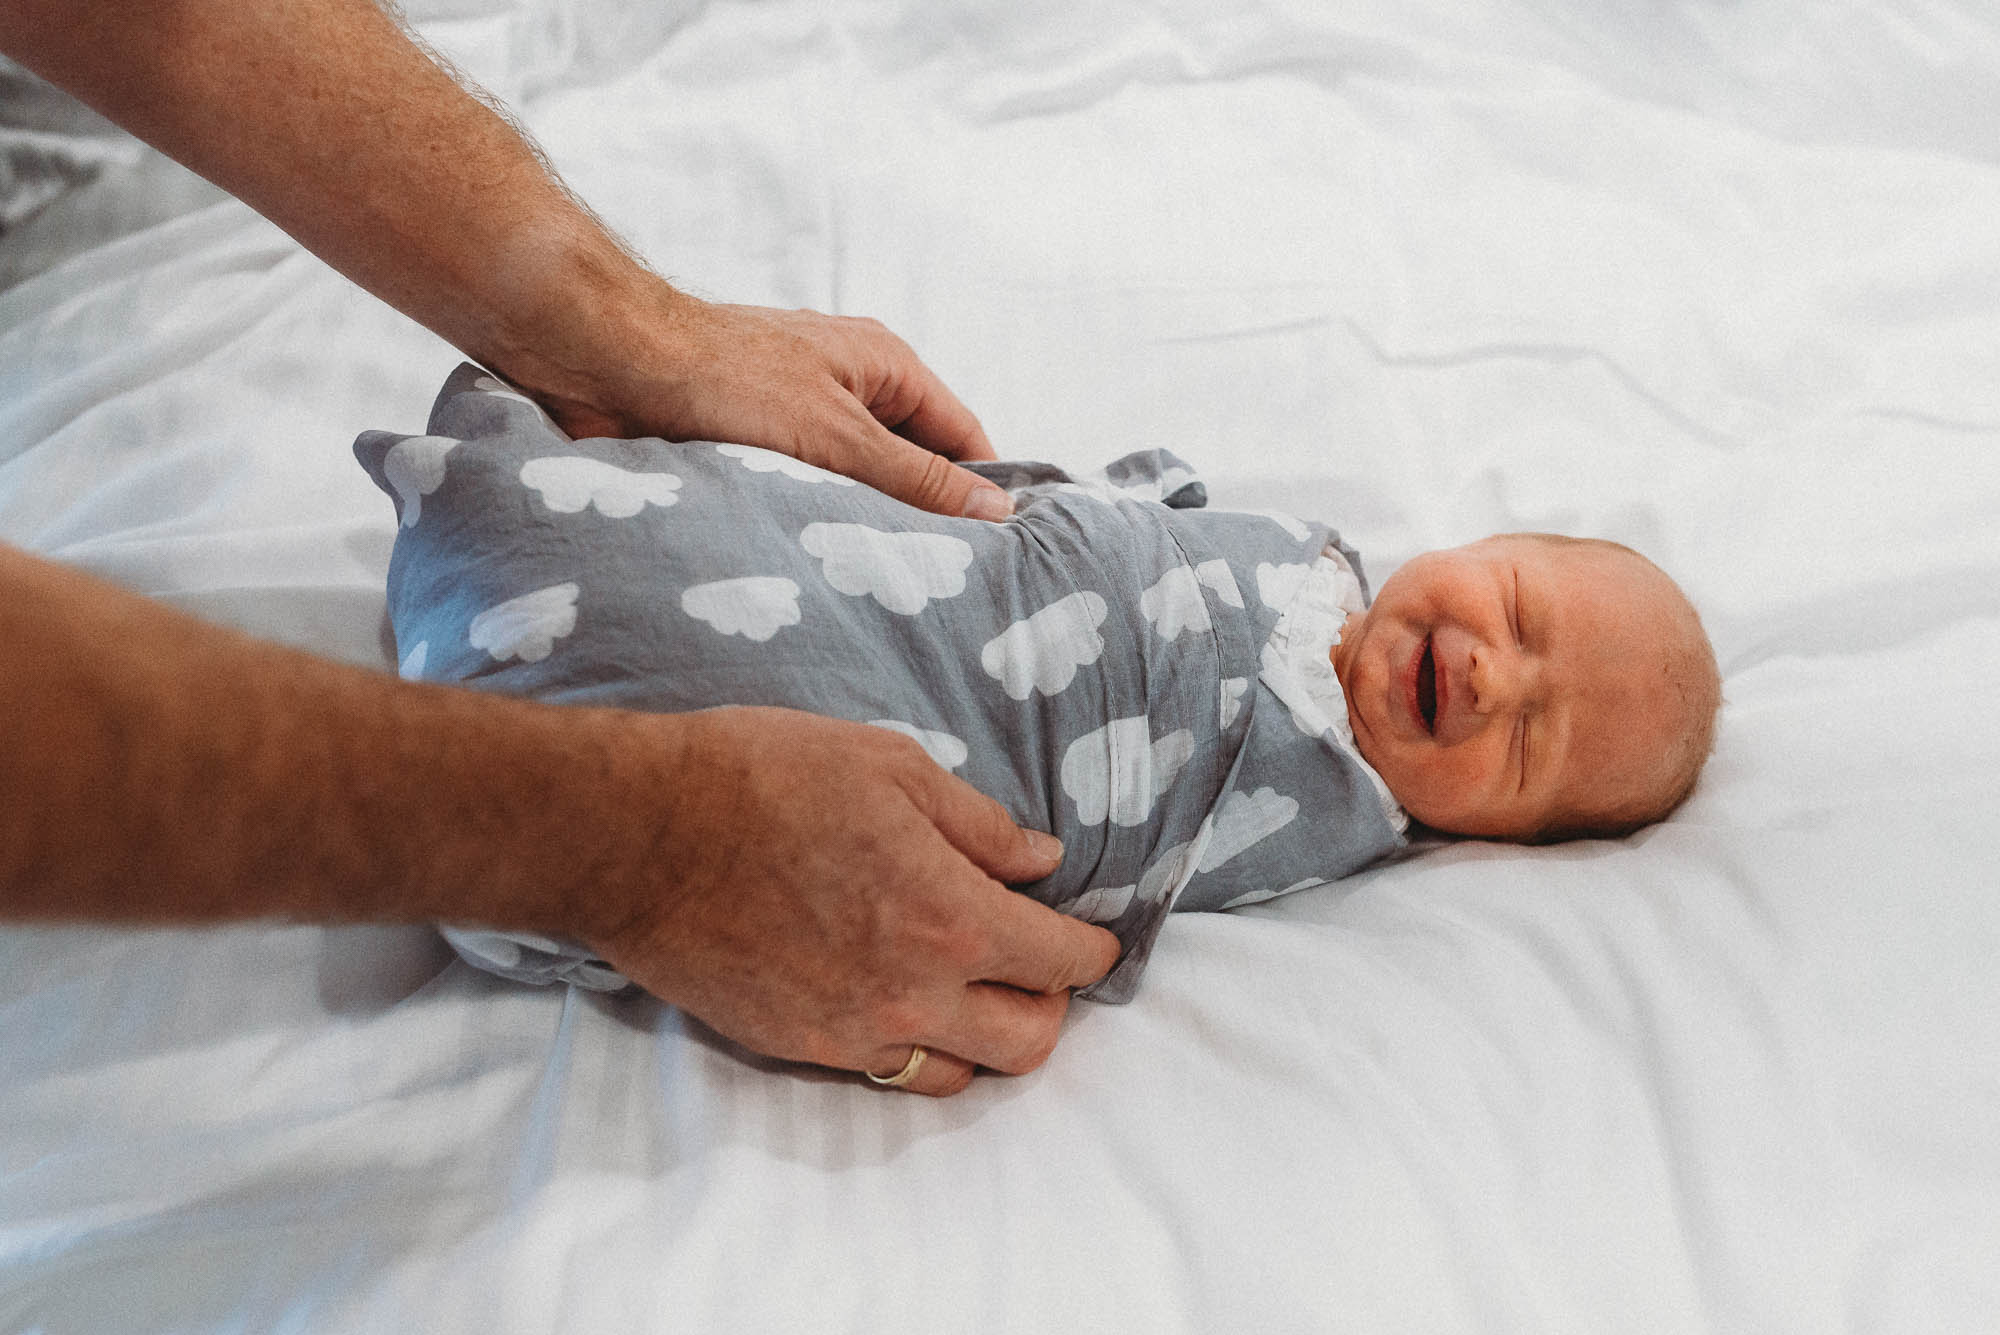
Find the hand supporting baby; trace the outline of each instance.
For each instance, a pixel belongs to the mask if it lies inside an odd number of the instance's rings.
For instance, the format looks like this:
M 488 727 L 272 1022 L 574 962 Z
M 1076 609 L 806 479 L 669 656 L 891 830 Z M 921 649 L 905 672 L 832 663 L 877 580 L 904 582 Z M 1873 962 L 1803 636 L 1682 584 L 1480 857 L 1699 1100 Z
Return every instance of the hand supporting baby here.
M 539 400 L 569 435 L 718 440 L 769 448 L 849 476 L 923 510 L 1000 521 L 1013 510 L 1005 491 L 952 463 L 993 459 L 995 454 L 977 419 L 901 339 L 873 319 L 704 302 L 668 287 L 648 274 L 635 272 L 622 291 L 633 346 L 654 348 L 652 355 L 595 363 L 601 375 L 583 392 L 496 364 Z M 591 320 L 606 318 L 602 305 L 587 310 Z
M 627 792 L 626 821 L 642 826 L 656 820 L 659 861 L 597 883 L 596 892 L 566 896 L 591 918 L 569 928 L 635 982 L 758 1052 L 845 1069 L 894 1072 L 920 1043 L 929 1053 L 909 1089 L 946 1095 L 964 1088 L 978 1066 L 1018 1074 L 1040 1066 L 1055 1046 L 1071 989 L 1097 980 L 1116 962 L 1117 938 L 1006 889 L 1054 873 L 1062 852 L 1052 837 L 1018 830 L 1001 806 L 935 765 L 913 741 L 882 729 L 775 709 L 726 708 L 685 715 L 617 716 L 617 728 L 668 731 L 680 758 L 668 788 L 652 802 Z

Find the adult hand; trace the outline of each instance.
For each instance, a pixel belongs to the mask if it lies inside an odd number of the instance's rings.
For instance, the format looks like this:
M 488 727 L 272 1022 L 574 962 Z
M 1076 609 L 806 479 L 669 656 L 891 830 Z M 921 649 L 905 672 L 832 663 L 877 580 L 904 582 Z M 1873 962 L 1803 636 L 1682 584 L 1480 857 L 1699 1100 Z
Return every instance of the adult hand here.
M 828 316 L 817 312 L 707 303 L 661 285 L 648 302 L 660 325 L 648 356 L 613 363 L 608 377 L 581 395 L 524 383 L 571 436 L 661 436 L 673 440 L 708 439 L 763 446 L 857 479 L 914 506 L 946 515 L 1002 520 L 1013 510 L 1005 491 L 950 462 L 996 457 L 977 419 L 900 338 L 873 319 Z
M 682 746 L 657 864 L 615 881 L 634 888 L 592 905 L 595 921 L 577 931 L 601 956 L 649 990 L 758 1052 L 849 1070 L 894 1073 L 918 1043 L 931 1052 L 909 1090 L 938 1096 L 963 1090 L 978 1066 L 1018 1074 L 1039 1067 L 1056 1043 L 1071 989 L 1097 980 L 1116 962 L 1116 937 L 1004 888 L 1051 875 L 1061 859 L 1053 838 L 1018 829 L 1001 807 L 934 764 L 914 742 L 881 729 L 781 710 L 729 708 L 674 718 Z
M 913 1088 L 938 1095 L 964 1087 L 976 1065 L 1020 1073 L 1040 1065 L 1056 1041 L 1069 990 L 1100 978 L 1116 960 L 1116 938 L 1004 888 L 1052 874 L 1061 857 L 897 733 L 786 710 L 729 708 L 677 715 L 543 704 L 399 679 L 255 641 L 0 545 L 0 781 L 20 772 L 22 800 L 0 804 L 0 920 L 202 923 L 271 917 L 307 921 L 456 922 L 579 937 L 647 989 L 762 1053 L 885 1075 L 900 1068 L 914 1043 L 934 1050 Z
M 659 435 L 767 446 L 847 474 L 925 509 L 999 519 L 1012 510 L 1005 493 L 949 462 L 994 457 L 977 421 L 902 342 L 873 321 L 707 303 L 677 291 L 648 270 L 570 194 L 513 124 L 456 83 L 375 0 L 246 7 L 232 0 L 178 0 L 171 6 L 96 5 L 81 11 L 67 0 L 0 0 L 0 47 L 258 209 L 332 265 L 535 396 L 572 435 Z

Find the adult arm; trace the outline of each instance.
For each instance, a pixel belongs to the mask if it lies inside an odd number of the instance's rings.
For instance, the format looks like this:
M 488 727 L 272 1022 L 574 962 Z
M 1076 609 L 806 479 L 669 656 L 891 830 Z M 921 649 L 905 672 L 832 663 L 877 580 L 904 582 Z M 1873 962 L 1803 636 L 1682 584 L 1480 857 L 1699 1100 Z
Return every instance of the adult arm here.
M 999 888 L 1053 866 L 997 807 L 882 731 L 778 712 L 725 710 L 681 718 L 560 709 L 395 681 L 242 639 L 0 546 L 0 917 L 199 922 L 274 916 L 315 920 L 455 921 L 577 935 L 649 989 L 762 1052 L 856 1069 L 892 1070 L 915 1042 L 937 1050 L 913 1089 L 951 1093 L 980 1065 L 1024 1071 L 1050 1050 L 1070 988 L 1101 976 L 1115 956 L 1114 939 Z M 650 275 L 566 192 L 507 121 L 456 85 L 367 0 L 146 0 L 77 6 L 62 0 L 0 0 L 0 47 L 258 208 L 339 269 L 539 397 L 572 432 L 719 438 L 783 449 L 948 514 L 1003 496 L 940 457 L 991 457 L 977 423 L 902 344 L 872 322 L 699 303 Z
M 371 0 L 119 0 L 0 0 L 0 48 L 268 216 L 332 266 L 538 398 L 571 434 L 717 439 L 770 447 L 853 476 L 925 509 L 1000 519 L 1012 508 L 1004 493 L 947 460 L 994 457 L 980 424 L 902 341 L 873 321 L 705 303 L 675 290 L 648 270 L 573 197 L 511 122 L 458 84 Z
M 544 707 L 358 672 L 206 627 L 83 577 L 0 547 L 0 917 L 201 922 L 272 916 L 312 920 L 455 921 L 577 935 L 649 989 L 762 1052 L 855 1069 L 893 1070 L 916 1042 L 938 1050 L 914 1088 L 950 1093 L 979 1065 L 1027 1070 L 1053 1045 L 1067 989 L 1106 971 L 1116 942 L 999 887 L 1052 869 L 998 808 L 884 732 L 779 712 L 727 710 L 680 718 Z M 570 430 L 719 438 L 781 448 L 950 513 L 974 496 L 971 475 L 889 434 L 883 423 L 960 458 L 991 454 L 976 423 L 900 343 L 871 322 L 698 303 L 651 276 L 575 203 L 506 122 L 444 75 L 368 0 L 147 0 L 76 7 L 60 0 L 0 0 L 0 47 L 265 212 L 341 270 L 543 399 Z
M 1018 830 L 1000 807 L 932 764 L 913 743 L 883 730 L 775 710 L 725 709 L 684 716 L 559 707 L 400 680 L 251 640 L 0 544 L 0 919 L 202 923 L 252 918 L 397 922 L 456 921 L 578 937 L 651 991 L 762 1053 L 850 1069 L 895 1070 L 916 1042 L 933 1049 L 915 1089 L 950 1094 L 980 1065 L 1014 1073 L 1034 1068 L 1053 1048 L 1070 989 L 1099 978 L 1115 960 L 1116 939 L 1003 888 L 1053 871 L 1052 840 Z

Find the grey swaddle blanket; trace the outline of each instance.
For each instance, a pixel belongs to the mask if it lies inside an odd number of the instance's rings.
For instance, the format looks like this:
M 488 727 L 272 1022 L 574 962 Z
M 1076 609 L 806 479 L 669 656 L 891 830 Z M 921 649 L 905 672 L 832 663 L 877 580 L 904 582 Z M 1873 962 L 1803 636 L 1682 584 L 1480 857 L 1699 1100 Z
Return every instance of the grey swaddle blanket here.
M 1347 875 L 1401 846 L 1374 777 L 1329 731 L 1314 736 L 1281 699 L 1267 647 L 1314 561 L 1329 546 L 1360 564 L 1326 526 L 1262 514 L 1205 511 L 1206 494 L 1187 466 L 1162 450 L 1129 455 L 1089 480 L 1040 463 L 975 465 L 1014 494 L 1018 513 L 1004 524 L 938 517 L 790 457 L 745 446 L 568 438 L 530 401 L 469 365 L 449 377 L 422 437 L 368 431 L 355 442 L 356 456 L 396 502 L 401 523 L 388 577 L 389 608 L 404 675 L 563 702 L 674 712 L 736 703 L 793 707 L 900 731 L 1027 826 L 1054 832 L 1066 849 L 1060 871 L 1020 892 L 1114 930 L 1124 948 L 1116 968 L 1083 995 L 1114 1002 L 1130 998 L 1166 912 L 1241 903 Z M 462 927 L 446 932 L 467 959 L 510 977 L 615 988 L 626 981 L 578 943 Z

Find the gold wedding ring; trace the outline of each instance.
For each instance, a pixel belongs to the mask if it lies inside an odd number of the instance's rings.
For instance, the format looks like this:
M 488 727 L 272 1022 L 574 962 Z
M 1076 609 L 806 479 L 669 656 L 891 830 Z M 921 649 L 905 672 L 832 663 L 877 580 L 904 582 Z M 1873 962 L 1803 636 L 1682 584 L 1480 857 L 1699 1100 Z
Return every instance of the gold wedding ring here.
M 899 1087 L 907 1085 L 915 1078 L 922 1066 L 927 1055 L 926 1049 L 920 1045 L 913 1045 L 912 1052 L 908 1060 L 898 1072 L 890 1076 L 879 1076 L 867 1071 L 862 1072 L 870 1082 L 883 1087 Z

